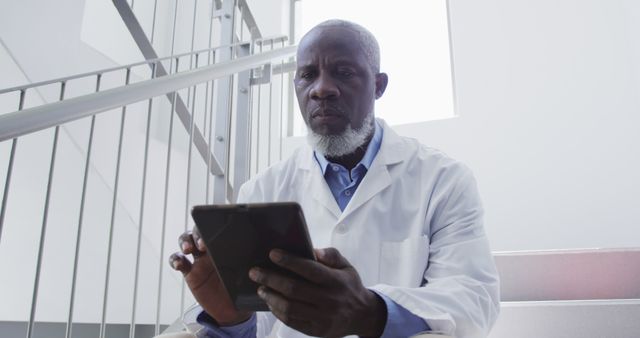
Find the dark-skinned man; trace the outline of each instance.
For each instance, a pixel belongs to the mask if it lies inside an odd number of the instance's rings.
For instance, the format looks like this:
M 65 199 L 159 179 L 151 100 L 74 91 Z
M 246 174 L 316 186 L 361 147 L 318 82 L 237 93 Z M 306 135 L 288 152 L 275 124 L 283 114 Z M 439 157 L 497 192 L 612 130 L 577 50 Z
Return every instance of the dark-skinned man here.
M 235 310 L 218 277 L 197 232 L 183 234 L 179 239 L 181 251 L 171 256 L 171 267 L 182 272 L 199 306 L 193 313 L 203 327 L 197 335 L 205 337 L 295 337 L 317 336 L 408 337 L 424 330 L 441 331 L 459 338 L 486 337 L 499 312 L 499 282 L 482 223 L 483 211 L 473 176 L 467 167 L 438 151 L 396 134 L 381 120 L 374 118 L 374 103 L 385 91 L 389 77 L 380 71 L 379 47 L 371 33 L 355 23 L 331 19 L 315 27 L 303 37 L 298 48 L 294 85 L 301 112 L 309 131 L 309 147 L 300 148 L 288 159 L 268 169 L 242 186 L 238 202 L 296 201 L 303 207 L 314 246 L 328 248 L 316 250 L 317 262 L 301 259 L 278 250 L 271 251 L 270 258 L 274 263 L 303 277 L 300 281 L 266 269 L 252 268 L 249 274 L 260 286 L 258 293 L 269 305 L 271 313 L 243 313 Z

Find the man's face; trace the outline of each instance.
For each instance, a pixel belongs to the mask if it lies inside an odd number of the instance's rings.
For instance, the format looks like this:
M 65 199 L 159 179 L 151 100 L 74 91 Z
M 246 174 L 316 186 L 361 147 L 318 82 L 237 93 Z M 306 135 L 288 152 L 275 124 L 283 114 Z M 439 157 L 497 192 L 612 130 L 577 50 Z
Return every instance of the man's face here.
M 376 98 L 376 77 L 358 40 L 357 33 L 347 28 L 339 27 L 322 27 L 314 30 L 307 35 L 299 45 L 297 59 L 297 69 L 294 82 L 297 97 L 302 115 L 308 127 L 314 132 L 320 135 L 338 135 L 342 133 L 350 126 L 354 129 L 360 129 L 368 114 L 373 114 L 374 102 Z

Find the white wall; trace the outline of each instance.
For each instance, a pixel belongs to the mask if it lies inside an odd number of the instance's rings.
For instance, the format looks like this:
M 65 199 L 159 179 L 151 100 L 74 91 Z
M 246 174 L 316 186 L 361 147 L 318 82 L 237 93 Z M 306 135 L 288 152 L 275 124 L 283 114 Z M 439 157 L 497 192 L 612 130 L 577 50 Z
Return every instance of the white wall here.
M 517 250 L 640 246 L 640 149 L 640 3 L 633 0 L 568 0 L 564 1 L 538 0 L 493 0 L 487 1 L 458 0 L 450 2 L 458 118 L 395 127 L 402 134 L 419 139 L 423 143 L 440 149 L 468 164 L 476 174 L 486 210 L 486 228 L 494 250 Z

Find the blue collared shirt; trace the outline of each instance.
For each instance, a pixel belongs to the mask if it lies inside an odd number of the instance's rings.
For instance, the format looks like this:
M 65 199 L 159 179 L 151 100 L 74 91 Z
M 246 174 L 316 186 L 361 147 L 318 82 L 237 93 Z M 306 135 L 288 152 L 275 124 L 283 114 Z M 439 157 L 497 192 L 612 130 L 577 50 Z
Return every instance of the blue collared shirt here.
M 325 179 L 338 205 L 343 212 L 365 175 L 370 168 L 381 146 L 383 135 L 383 129 L 376 120 L 374 134 L 361 161 L 350 171 L 341 165 L 330 162 L 319 152 L 314 151 L 314 156 L 319 165 Z M 376 292 L 385 302 L 387 310 L 387 322 L 381 337 L 408 337 L 422 331 L 428 331 L 429 327 L 423 319 L 415 315 L 383 294 Z M 245 322 L 231 327 L 218 327 L 210 322 L 205 314 L 201 314 L 198 318 L 198 322 L 208 328 L 206 337 L 236 337 L 243 338 L 256 336 L 256 320 L 255 315 Z

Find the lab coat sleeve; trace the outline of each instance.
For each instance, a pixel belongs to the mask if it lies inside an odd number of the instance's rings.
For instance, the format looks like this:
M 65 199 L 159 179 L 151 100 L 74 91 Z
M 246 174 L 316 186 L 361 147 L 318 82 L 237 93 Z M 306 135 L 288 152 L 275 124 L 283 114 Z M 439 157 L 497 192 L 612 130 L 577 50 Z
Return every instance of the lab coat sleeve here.
M 435 209 L 431 217 L 427 217 L 425 227 L 430 243 L 428 264 L 424 276 L 422 287 L 396 287 L 382 284 L 374 285 L 374 289 L 386 295 L 405 308 L 425 320 L 432 330 L 441 331 L 459 338 L 474 338 L 487 336 L 499 313 L 499 282 L 494 262 L 483 227 L 483 212 L 475 180 L 469 169 L 461 164 L 443 174 L 437 188 L 435 188 L 430 200 Z

